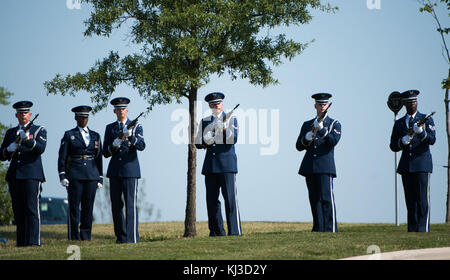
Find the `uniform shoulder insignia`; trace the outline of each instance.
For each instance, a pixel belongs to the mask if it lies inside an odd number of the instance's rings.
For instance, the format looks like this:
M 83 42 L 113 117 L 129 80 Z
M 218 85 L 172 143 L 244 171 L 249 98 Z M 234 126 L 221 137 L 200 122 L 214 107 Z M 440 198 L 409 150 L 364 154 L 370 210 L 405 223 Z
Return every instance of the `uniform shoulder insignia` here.
M 338 129 L 334 127 L 336 124 L 339 124 L 339 122 L 336 118 L 336 120 L 333 120 L 331 126 L 333 129 L 333 130 L 335 133 L 340 135 L 341 133 Z

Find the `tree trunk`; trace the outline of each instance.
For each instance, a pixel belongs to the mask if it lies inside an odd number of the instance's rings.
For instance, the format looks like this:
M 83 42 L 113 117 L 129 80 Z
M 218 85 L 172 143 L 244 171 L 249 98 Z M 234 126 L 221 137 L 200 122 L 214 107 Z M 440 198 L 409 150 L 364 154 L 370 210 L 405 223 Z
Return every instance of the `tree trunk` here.
M 446 117 L 446 127 L 448 146 L 448 155 L 447 174 L 447 198 L 446 219 L 446 223 L 450 223 L 450 123 L 449 102 L 449 90 L 447 87 L 445 94 L 445 98 L 444 103 L 445 101 Z M 449 70 L 449 74 L 448 76 L 450 80 L 450 68 Z
M 188 156 L 187 184 L 187 197 L 185 217 L 185 228 L 184 237 L 194 237 L 197 235 L 196 228 L 196 149 L 195 145 L 196 123 L 196 114 L 197 88 L 192 88 L 189 93 L 189 112 L 190 116 L 189 133 Z

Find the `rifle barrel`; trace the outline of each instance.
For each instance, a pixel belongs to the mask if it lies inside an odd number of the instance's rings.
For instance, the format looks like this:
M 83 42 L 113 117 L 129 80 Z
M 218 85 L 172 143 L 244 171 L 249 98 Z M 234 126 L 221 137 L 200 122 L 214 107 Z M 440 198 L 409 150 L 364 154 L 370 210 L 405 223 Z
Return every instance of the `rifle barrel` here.
M 419 127 L 424 125 L 435 113 L 436 112 L 433 112 L 428 115 L 422 120 L 421 120 L 416 123 Z M 411 126 L 408 130 L 408 134 L 406 135 L 411 136 L 414 134 L 414 131 L 412 127 Z
M 39 113 L 35 115 L 35 116 L 27 125 L 23 130 L 26 132 L 28 132 L 32 126 L 34 122 L 39 115 Z M 21 144 L 21 139 L 19 135 L 18 135 L 15 140 L 15 141 L 17 144 Z
M 223 119 L 223 122 L 225 122 L 230 118 L 233 113 L 240 105 L 241 104 L 237 104 L 231 111 L 226 114 L 225 115 Z
M 318 119 L 318 122 L 324 121 L 323 120 L 325 117 L 328 111 L 328 110 L 332 104 L 333 103 L 330 103 L 326 110 L 323 113 Z M 312 133 L 313 131 L 313 134 L 314 138 L 317 132 L 316 130 L 315 132 L 314 125 L 313 123 L 311 126 Z

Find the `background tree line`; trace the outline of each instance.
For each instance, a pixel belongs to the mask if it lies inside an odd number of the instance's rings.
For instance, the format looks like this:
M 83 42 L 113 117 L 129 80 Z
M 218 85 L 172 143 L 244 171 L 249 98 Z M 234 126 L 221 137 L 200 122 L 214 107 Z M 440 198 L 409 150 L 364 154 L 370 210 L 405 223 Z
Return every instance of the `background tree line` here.
M 9 196 L 8 185 L 5 180 L 6 174 L 8 167 L 8 162 L 0 162 L 0 225 L 7 225 L 11 223 L 13 219 L 13 215 L 10 194 Z M 3 88 L 5 87 L 0 87 L 0 105 L 10 105 L 9 98 L 14 94 Z M 0 143 L 3 143 L 3 138 L 6 132 L 10 127 L 0 122 Z

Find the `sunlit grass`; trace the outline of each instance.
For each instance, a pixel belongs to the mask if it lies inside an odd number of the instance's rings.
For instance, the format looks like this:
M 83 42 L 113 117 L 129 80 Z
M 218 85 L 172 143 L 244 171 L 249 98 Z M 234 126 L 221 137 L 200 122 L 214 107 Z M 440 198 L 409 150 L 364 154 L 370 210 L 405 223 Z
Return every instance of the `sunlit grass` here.
M 7 238 L 8 244 L 0 246 L 0 259 L 67 259 L 70 255 L 67 251 L 68 246 L 73 245 L 80 246 L 80 259 L 236 259 L 335 259 L 366 254 L 369 245 L 377 245 L 384 252 L 401 250 L 450 246 L 450 224 L 440 224 L 432 225 L 430 233 L 407 233 L 406 225 L 396 226 L 389 224 L 339 224 L 339 233 L 311 233 L 312 224 L 308 223 L 276 222 L 242 222 L 244 236 L 209 237 L 207 222 L 197 222 L 197 238 L 183 238 L 184 222 L 156 222 L 152 223 L 143 223 L 139 224 L 140 244 L 116 244 L 112 224 L 96 224 L 93 228 L 92 241 L 67 241 L 67 229 L 65 225 L 42 225 L 42 247 L 15 247 L 15 226 L 0 227 L 0 237 Z

